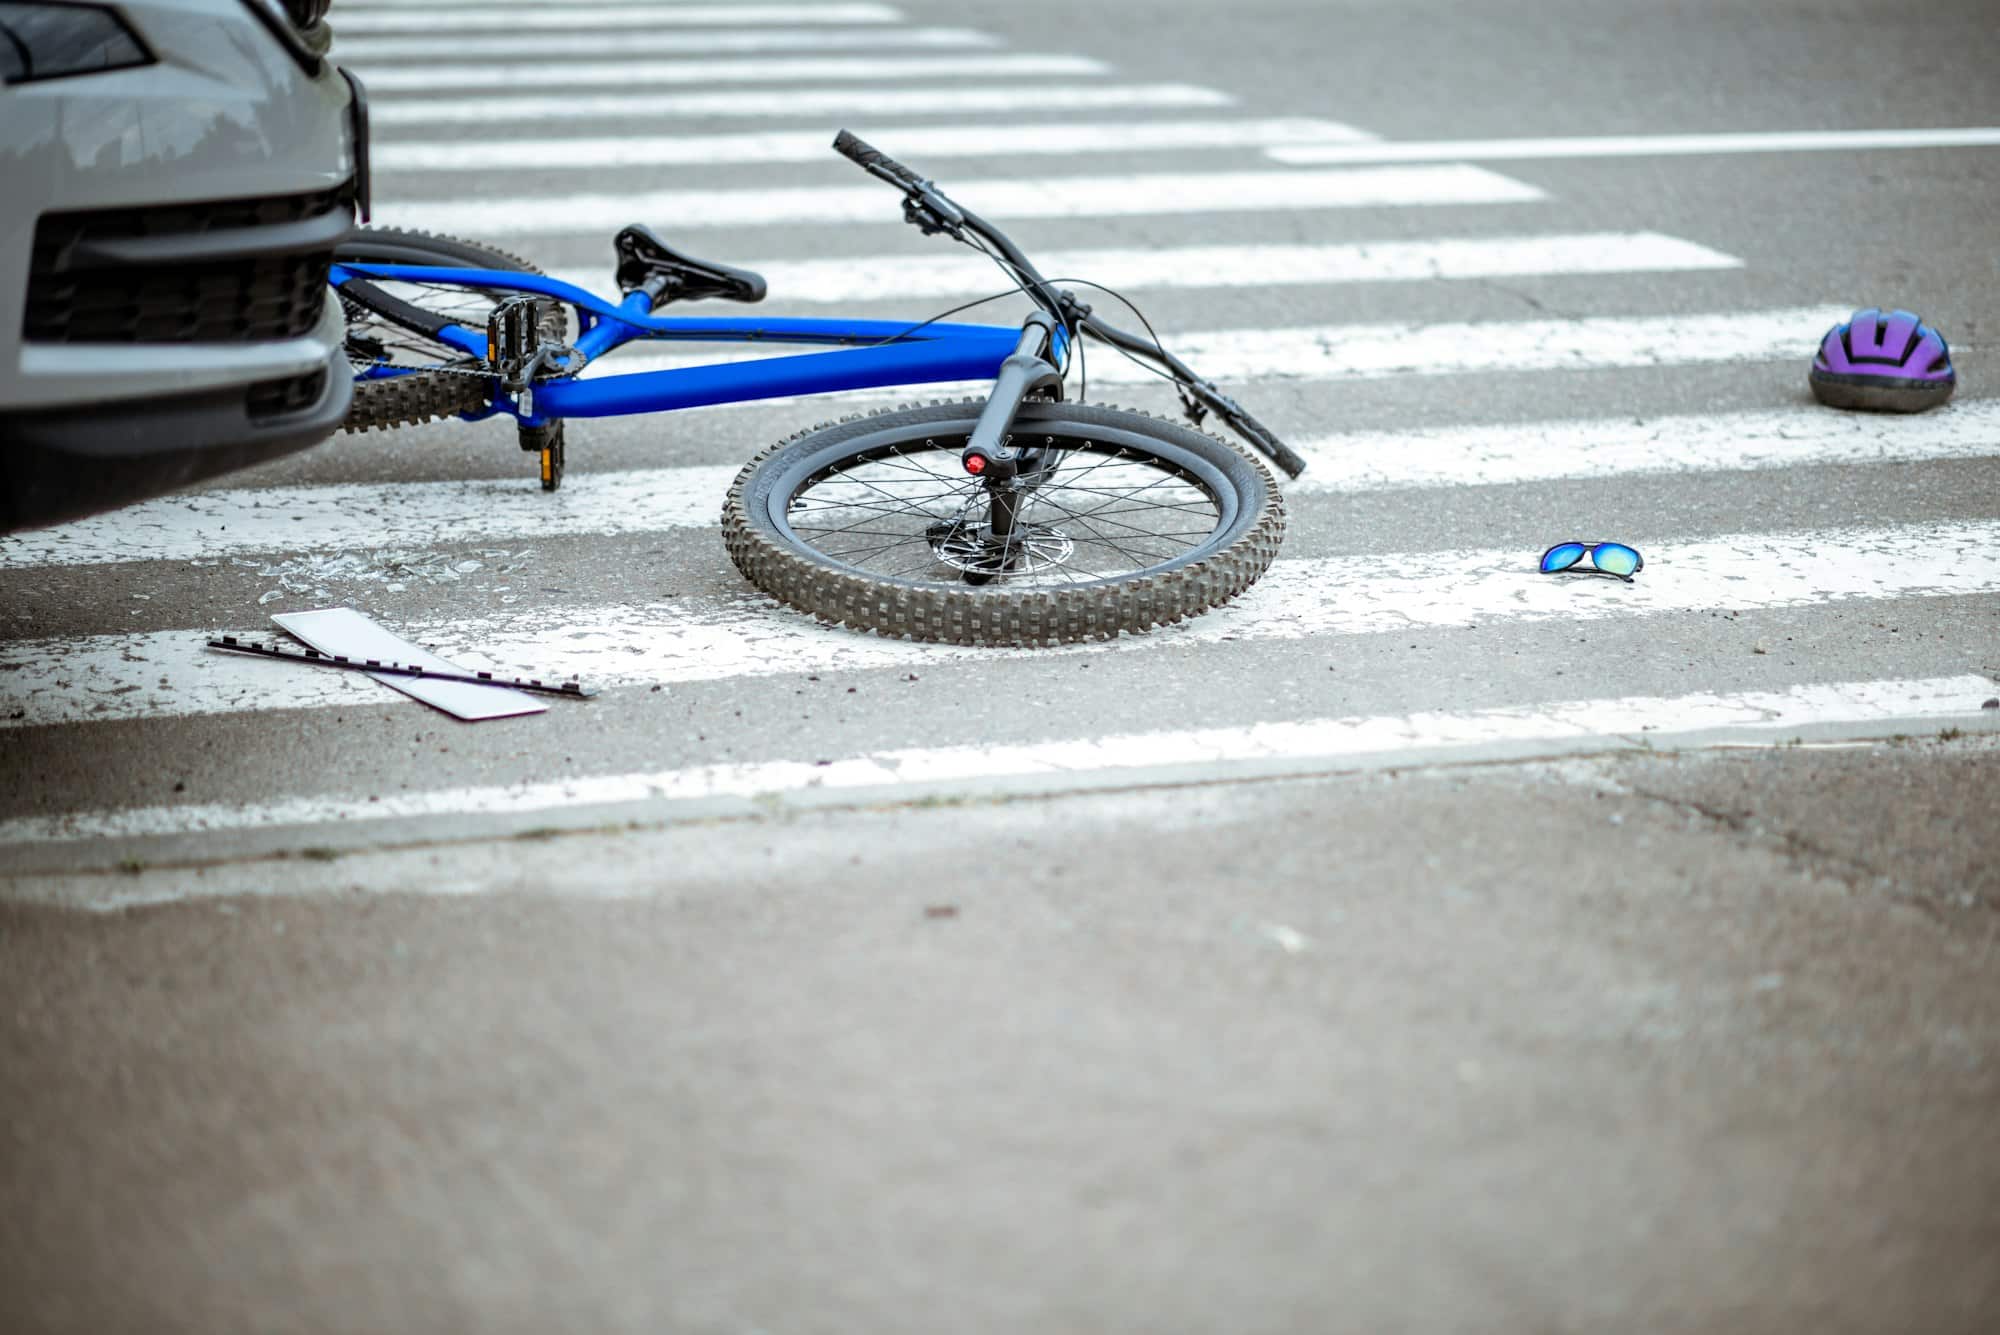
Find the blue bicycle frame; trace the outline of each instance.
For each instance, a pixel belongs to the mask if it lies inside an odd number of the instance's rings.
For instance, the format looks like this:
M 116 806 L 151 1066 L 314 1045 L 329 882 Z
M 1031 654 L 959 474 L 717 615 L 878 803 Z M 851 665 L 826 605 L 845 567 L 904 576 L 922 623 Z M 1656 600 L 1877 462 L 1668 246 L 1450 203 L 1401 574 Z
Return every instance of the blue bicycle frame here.
M 508 412 L 530 427 L 556 419 L 627 415 L 771 398 L 883 387 L 995 378 L 1022 340 L 1022 327 L 937 323 L 801 319 L 664 319 L 652 316 L 648 294 L 636 290 L 616 305 L 561 280 L 527 273 L 450 267 L 342 262 L 333 266 L 329 281 L 337 288 L 355 278 L 502 289 L 552 297 L 576 308 L 582 328 L 572 345 L 589 363 L 636 340 L 715 343 L 784 343 L 833 347 L 839 351 L 606 375 L 584 381 L 567 374 L 535 382 L 525 402 L 511 403 L 498 393 L 490 413 Z M 487 330 L 451 324 L 437 334 L 440 340 L 476 359 L 487 355 Z M 1059 367 L 1067 356 L 1064 330 L 1051 329 L 1051 354 Z M 369 374 L 409 374 L 409 370 L 382 368 Z

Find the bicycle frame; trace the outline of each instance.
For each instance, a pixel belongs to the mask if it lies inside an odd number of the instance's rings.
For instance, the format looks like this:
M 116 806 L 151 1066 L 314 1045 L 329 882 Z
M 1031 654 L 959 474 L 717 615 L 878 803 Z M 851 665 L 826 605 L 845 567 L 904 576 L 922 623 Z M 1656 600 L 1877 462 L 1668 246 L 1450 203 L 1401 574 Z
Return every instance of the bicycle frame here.
M 649 296 L 635 291 L 615 305 L 581 288 L 543 275 L 452 267 L 341 262 L 333 265 L 329 281 L 337 288 L 354 278 L 492 288 L 552 297 L 575 307 L 583 327 L 571 346 L 592 362 L 630 342 L 785 343 L 831 347 L 837 351 L 606 375 L 583 381 L 572 374 L 536 382 L 516 403 L 496 393 L 493 411 L 509 413 L 530 427 L 555 419 L 616 416 L 782 397 L 895 386 L 996 379 L 1023 339 L 1023 327 L 830 319 L 658 318 L 651 314 Z M 437 337 L 475 359 L 487 354 L 487 330 L 450 324 Z M 1059 366 L 1066 357 L 1066 333 L 1057 326 L 1050 333 L 1051 353 Z

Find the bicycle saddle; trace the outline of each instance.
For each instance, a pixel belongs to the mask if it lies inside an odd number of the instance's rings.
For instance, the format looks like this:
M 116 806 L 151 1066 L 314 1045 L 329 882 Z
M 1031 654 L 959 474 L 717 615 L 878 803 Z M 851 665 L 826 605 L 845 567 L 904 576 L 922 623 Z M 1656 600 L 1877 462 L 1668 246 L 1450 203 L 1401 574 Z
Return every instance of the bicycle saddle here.
M 617 260 L 616 279 L 622 291 L 630 293 L 654 279 L 667 280 L 656 285 L 659 295 L 654 305 L 677 299 L 719 298 L 744 302 L 760 302 L 768 289 L 764 278 L 755 272 L 687 256 L 675 251 L 646 226 L 635 224 L 621 230 L 614 241 Z

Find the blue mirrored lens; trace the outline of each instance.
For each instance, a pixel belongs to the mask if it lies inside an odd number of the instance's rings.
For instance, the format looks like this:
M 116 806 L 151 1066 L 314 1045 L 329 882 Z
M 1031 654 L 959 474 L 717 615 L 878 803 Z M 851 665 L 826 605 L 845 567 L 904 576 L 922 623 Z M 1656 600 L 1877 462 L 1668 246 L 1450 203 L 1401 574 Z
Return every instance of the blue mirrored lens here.
M 1634 575 L 1640 566 L 1640 557 L 1636 550 L 1622 544 L 1604 543 L 1594 548 L 1593 561 L 1598 569 L 1623 577 Z
M 1564 543 L 1551 548 L 1542 556 L 1540 568 L 1543 573 L 1552 573 L 1567 569 L 1575 565 L 1583 556 L 1587 548 L 1581 543 Z

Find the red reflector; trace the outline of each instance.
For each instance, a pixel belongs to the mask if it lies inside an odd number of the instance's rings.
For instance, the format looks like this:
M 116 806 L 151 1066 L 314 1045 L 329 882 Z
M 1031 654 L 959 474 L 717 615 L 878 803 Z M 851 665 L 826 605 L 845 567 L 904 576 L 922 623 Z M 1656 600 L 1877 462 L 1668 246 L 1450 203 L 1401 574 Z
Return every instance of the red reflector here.
M 984 456 L 974 454 L 966 457 L 964 461 L 964 468 L 970 473 L 976 475 L 983 473 L 988 463 Z

